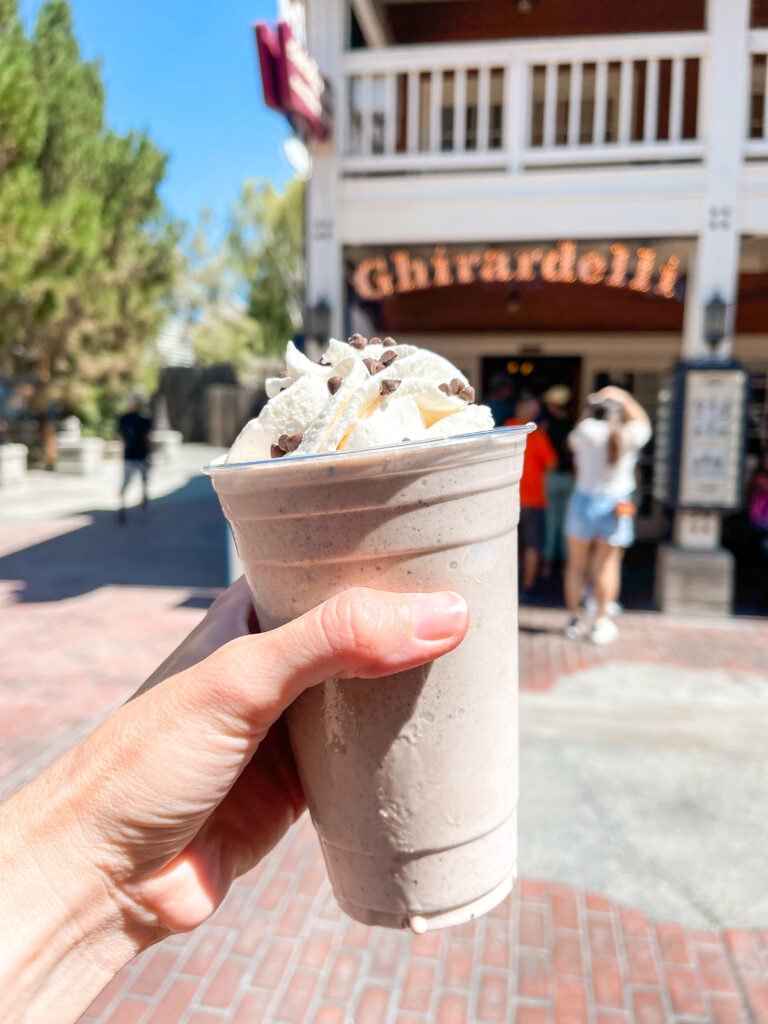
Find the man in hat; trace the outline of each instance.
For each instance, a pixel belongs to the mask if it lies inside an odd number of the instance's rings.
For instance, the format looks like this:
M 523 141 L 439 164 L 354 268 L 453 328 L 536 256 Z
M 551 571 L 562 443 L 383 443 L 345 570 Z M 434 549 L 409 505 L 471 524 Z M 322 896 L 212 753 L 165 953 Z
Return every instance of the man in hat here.
M 547 501 L 545 515 L 545 540 L 543 552 L 542 575 L 548 577 L 551 573 L 553 563 L 559 559 L 564 564 L 566 557 L 566 546 L 563 528 L 567 505 L 573 486 L 573 456 L 566 439 L 576 424 L 570 412 L 572 397 L 571 388 L 562 383 L 551 386 L 542 396 L 543 420 L 557 457 L 556 465 L 546 476 L 545 487 Z

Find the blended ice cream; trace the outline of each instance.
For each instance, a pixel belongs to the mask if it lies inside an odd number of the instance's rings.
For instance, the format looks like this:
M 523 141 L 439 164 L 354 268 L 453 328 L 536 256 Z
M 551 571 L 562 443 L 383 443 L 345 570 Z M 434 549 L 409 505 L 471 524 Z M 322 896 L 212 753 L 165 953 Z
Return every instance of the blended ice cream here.
M 245 463 L 286 456 L 362 450 L 406 442 L 461 435 L 493 429 L 494 423 L 489 407 L 474 404 L 475 393 L 464 375 L 450 362 L 436 353 L 413 346 L 397 344 L 392 338 L 367 340 L 357 333 L 345 343 L 332 339 L 319 363 L 313 361 L 288 342 L 284 375 L 266 382 L 268 401 L 257 418 L 246 424 L 227 455 L 227 463 Z
M 474 392 L 463 375 L 447 360 L 421 348 L 354 336 L 346 343 L 332 341 L 318 364 L 288 345 L 285 376 L 268 381 L 269 402 L 235 441 L 226 462 L 208 469 L 232 530 L 262 630 L 272 630 L 349 587 L 364 586 L 399 592 L 452 590 L 464 596 L 470 610 L 470 631 L 457 649 L 431 663 L 381 679 L 331 678 L 301 694 L 286 714 L 292 748 L 337 901 L 343 910 L 362 923 L 420 931 L 456 924 L 488 911 L 511 891 L 516 871 L 517 793 L 517 533 L 519 489 L 527 427 L 494 428 L 490 410 L 474 403 Z

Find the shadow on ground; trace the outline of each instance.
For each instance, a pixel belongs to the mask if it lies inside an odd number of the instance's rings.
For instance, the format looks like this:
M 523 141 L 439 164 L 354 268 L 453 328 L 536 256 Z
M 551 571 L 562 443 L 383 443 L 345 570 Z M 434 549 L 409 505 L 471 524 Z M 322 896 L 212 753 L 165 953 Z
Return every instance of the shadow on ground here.
M 226 523 L 208 480 L 195 478 L 171 494 L 151 502 L 146 512 L 130 508 L 125 525 L 118 524 L 115 513 L 101 510 L 90 512 L 88 525 L 0 558 L 0 580 L 20 581 L 15 598 L 23 602 L 53 601 L 78 596 L 106 585 L 156 586 L 201 589 L 225 586 L 227 581 Z M 203 602 L 208 598 L 202 594 L 197 600 Z

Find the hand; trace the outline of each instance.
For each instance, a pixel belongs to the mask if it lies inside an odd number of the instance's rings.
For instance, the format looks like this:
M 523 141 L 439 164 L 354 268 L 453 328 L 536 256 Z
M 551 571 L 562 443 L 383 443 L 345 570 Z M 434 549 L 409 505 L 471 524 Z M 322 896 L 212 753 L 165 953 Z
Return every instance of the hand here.
M 630 396 L 628 392 L 614 385 L 607 385 L 596 392 L 588 396 L 588 402 L 596 404 L 607 400 L 617 402 L 623 405 Z
M 254 620 L 246 587 L 240 582 L 217 601 L 204 621 L 130 702 L 113 714 L 88 738 L 0 809 L 0 842 L 8 852 L 0 882 L 0 943 L 5 919 L 9 932 L 4 962 L 0 964 L 0 1018 L 7 1021 L 39 1019 L 54 1022 L 75 1020 L 114 972 L 142 948 L 172 932 L 195 928 L 218 906 L 234 878 L 261 859 L 302 812 L 305 804 L 280 715 L 302 690 L 331 676 L 372 678 L 411 668 L 448 652 L 462 640 L 468 625 L 467 605 L 456 595 L 398 595 L 362 589 L 348 590 L 291 623 L 258 637 L 244 635 Z

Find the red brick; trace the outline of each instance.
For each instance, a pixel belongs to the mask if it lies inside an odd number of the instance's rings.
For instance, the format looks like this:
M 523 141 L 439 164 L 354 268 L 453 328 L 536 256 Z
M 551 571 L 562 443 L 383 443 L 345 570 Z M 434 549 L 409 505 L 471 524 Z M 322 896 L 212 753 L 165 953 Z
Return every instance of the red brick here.
M 608 956 L 614 957 L 617 955 L 614 939 L 611 918 L 597 916 L 590 914 L 587 919 L 587 927 L 590 947 L 593 955 Z
M 150 956 L 146 965 L 141 971 L 129 989 L 132 993 L 150 996 L 155 994 L 171 973 L 177 963 L 178 953 L 165 950 L 158 947 Z
M 351 996 L 357 981 L 361 965 L 361 957 L 359 953 L 345 950 L 337 953 L 331 971 L 325 991 L 325 995 L 329 998 L 344 1000 L 348 1000 Z
M 763 976 L 742 976 L 742 982 L 749 1006 L 756 1024 L 768 1024 L 768 980 Z
M 592 976 L 595 999 L 598 1006 L 616 1008 L 620 1009 L 624 1007 L 623 985 L 619 963 L 616 959 L 603 957 L 594 957 L 592 964 Z
M 611 912 L 612 906 L 610 901 L 603 896 L 588 891 L 585 895 L 586 906 L 588 911 L 607 913 Z
M 229 1017 L 224 1017 L 221 1013 L 208 1011 L 206 1012 L 200 1011 L 191 1015 L 186 1024 L 227 1024 Z
M 377 937 L 372 959 L 371 972 L 372 977 L 393 981 L 406 950 L 406 936 L 396 931 L 381 928 Z
M 344 1024 L 347 1016 L 346 1012 L 342 1007 L 334 1006 L 321 1006 L 318 1010 L 314 1017 L 313 1024 Z M 250 1023 L 255 1024 L 257 1017 Z
M 667 966 L 667 984 L 675 1013 L 692 1017 L 702 1017 L 705 1013 L 705 1008 L 695 973 L 690 967 L 675 967 Z
M 424 1015 L 412 1013 L 399 1013 L 395 1020 L 395 1024 L 428 1024 L 427 1019 Z
M 509 925 L 507 921 L 488 919 L 486 923 L 486 929 L 483 949 L 482 960 L 484 965 L 494 967 L 507 967 L 510 962 L 509 931 Z
M 654 926 L 660 950 L 662 960 L 667 964 L 690 964 L 691 962 L 687 947 L 685 932 L 681 926 L 673 924 L 658 924 Z
M 294 875 L 297 869 L 304 858 L 307 852 L 306 846 L 294 837 L 292 842 L 287 840 L 286 848 L 276 869 L 289 875 Z
M 709 997 L 712 1024 L 747 1024 L 748 1020 L 740 999 L 734 996 L 713 995 Z
M 449 993 L 441 996 L 438 1008 L 436 1024 L 467 1024 L 468 1019 L 468 1001 L 465 996 Z
M 263 910 L 274 911 L 277 907 L 285 894 L 289 886 L 289 881 L 283 877 L 275 876 L 270 881 L 264 889 L 258 901 L 258 907 Z
M 599 1011 L 596 1016 L 596 1024 L 626 1024 L 627 1020 L 626 1015 L 623 1013 L 604 1011 Z
M 762 964 L 759 956 L 755 938 L 751 932 L 729 929 L 724 932 L 725 941 L 740 971 L 751 971 L 758 972 L 762 971 Z
M 519 928 L 518 932 L 520 945 L 537 948 L 547 948 L 545 919 L 543 908 L 530 904 L 520 904 Z
M 423 962 L 413 962 L 408 967 L 403 985 L 403 989 L 399 1005 L 400 1009 L 426 1013 L 429 1008 L 435 984 L 436 969 L 430 964 Z
M 220 928 L 207 927 L 202 930 L 198 941 L 182 964 L 181 971 L 186 974 L 202 977 L 208 970 L 220 951 L 225 941 L 229 936 L 229 932 Z
M 162 998 L 157 1004 L 152 1014 L 147 1020 L 146 1024 L 177 1024 L 188 1009 L 196 993 L 199 982 L 176 979 L 171 985 Z
M 556 930 L 554 936 L 553 960 L 555 973 L 560 975 L 583 976 L 583 968 L 580 937 L 578 933 L 572 931 Z
M 203 1005 L 225 1008 L 229 1006 L 232 1001 L 240 983 L 245 965 L 239 960 L 229 959 L 223 962 L 204 994 L 202 1001 Z
M 547 1007 L 518 1006 L 514 1024 L 548 1024 L 549 1015 Z
M 640 939 L 626 939 L 624 945 L 628 966 L 629 980 L 632 984 L 659 985 L 660 980 L 651 944 L 648 940 Z
M 667 1024 L 667 1018 L 660 992 L 653 990 L 636 990 L 633 995 L 633 1005 L 636 1024 Z
M 363 949 L 367 948 L 375 933 L 372 928 L 352 920 L 345 930 L 342 945 L 357 949 Z
M 268 872 L 273 869 L 273 861 L 270 859 L 261 862 L 254 866 L 250 869 L 238 879 L 236 884 L 238 887 L 244 887 L 245 893 L 254 888 L 261 882 Z
M 243 926 L 239 931 L 231 949 L 233 953 L 246 956 L 252 956 L 259 951 L 266 936 L 272 933 L 274 922 L 271 915 L 254 911 L 250 913 Z
M 518 884 L 519 896 L 520 900 L 534 902 L 544 902 L 546 895 L 546 884 L 540 881 L 529 879 L 521 879 Z
M 244 886 L 241 878 L 230 890 L 224 901 L 211 919 L 211 923 L 225 927 L 232 927 L 238 922 L 246 904 L 252 896 L 250 887 Z
M 443 932 L 439 930 L 428 931 L 421 935 L 415 935 L 411 938 L 409 954 L 412 956 L 435 958 L 439 956 L 443 939 Z
M 317 916 L 326 920 L 333 921 L 341 921 L 343 916 L 341 911 L 330 890 L 325 898 L 321 907 L 317 912 Z
M 143 1001 L 136 1000 L 126 997 L 121 1000 L 107 1020 L 105 1024 L 138 1024 L 145 1017 L 150 1005 Z
M 721 946 L 712 946 L 698 944 L 695 948 L 696 957 L 705 990 L 712 992 L 736 993 L 737 989 L 727 956 Z
M 274 995 L 273 990 L 254 990 L 246 993 L 239 1003 L 230 1024 L 255 1024 L 266 1019 L 266 1013 Z
M 326 873 L 324 863 L 320 858 L 315 858 L 306 869 L 297 887 L 297 892 L 304 895 L 315 896 L 319 891 L 326 877 Z
M 276 1011 L 276 1016 L 282 1019 L 300 1024 L 305 1021 L 308 1010 L 319 980 L 319 973 L 299 966 L 292 974 L 288 986 Z
M 255 971 L 251 984 L 256 987 L 264 988 L 274 991 L 279 984 L 290 959 L 293 948 L 292 944 L 284 940 L 269 939 L 264 942 L 265 952 Z
M 721 941 L 719 935 L 712 931 L 694 931 L 689 934 L 690 939 L 696 943 L 703 944 L 711 944 L 720 945 Z
M 92 1003 L 86 1013 L 89 1016 L 97 1018 L 103 1014 L 107 1007 L 123 988 L 127 983 L 129 976 L 126 972 L 121 971 L 110 981 Z
M 507 975 L 485 972 L 481 975 L 477 1012 L 478 1021 L 499 1022 L 507 1021 Z
M 301 944 L 301 955 L 298 963 L 304 966 L 320 968 L 324 965 L 329 955 L 333 940 L 333 932 L 327 929 L 316 928 L 312 929 L 309 935 Z
M 444 965 L 443 977 L 445 988 L 469 988 L 474 958 L 474 944 L 456 940 L 452 936 L 448 941 Z
M 556 927 L 575 929 L 579 926 L 577 905 L 575 893 L 570 887 L 559 885 L 552 885 L 550 888 L 553 922 Z
M 555 988 L 555 1024 L 587 1024 L 587 997 L 586 990 L 583 984 L 557 980 Z
M 517 906 L 517 902 L 511 895 L 506 897 L 487 912 L 486 918 L 507 921 L 513 917 Z
M 544 999 L 548 997 L 552 975 L 552 964 L 548 953 L 542 953 L 529 950 L 520 950 L 518 956 L 518 994 L 523 997 Z
M 278 923 L 274 928 L 275 934 L 293 938 L 299 935 L 311 909 L 311 902 L 297 897 L 292 897 L 288 903 Z
M 619 907 L 619 915 L 622 932 L 628 936 L 643 938 L 647 937 L 649 933 L 646 915 L 639 911 L 624 907 Z
M 385 1024 L 390 997 L 390 993 L 386 988 L 368 985 L 364 991 L 357 1008 L 354 1019 L 355 1024 Z
M 474 939 L 477 931 L 477 926 L 476 921 L 472 920 L 451 928 L 451 935 L 456 938 L 465 939 Z

